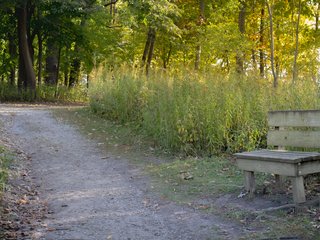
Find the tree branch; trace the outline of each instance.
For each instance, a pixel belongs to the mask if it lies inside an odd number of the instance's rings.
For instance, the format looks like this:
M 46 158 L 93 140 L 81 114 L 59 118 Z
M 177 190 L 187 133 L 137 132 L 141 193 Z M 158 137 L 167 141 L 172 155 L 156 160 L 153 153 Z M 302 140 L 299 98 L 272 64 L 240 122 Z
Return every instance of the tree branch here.
M 112 0 L 108 3 L 104 4 L 105 7 L 112 5 L 113 4 L 115 4 L 119 1 L 117 0 Z

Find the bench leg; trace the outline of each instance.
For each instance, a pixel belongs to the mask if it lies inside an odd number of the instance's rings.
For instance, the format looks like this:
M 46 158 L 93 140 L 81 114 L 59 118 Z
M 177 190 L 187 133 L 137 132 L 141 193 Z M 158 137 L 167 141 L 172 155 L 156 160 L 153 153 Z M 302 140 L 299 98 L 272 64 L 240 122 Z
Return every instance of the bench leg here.
M 250 171 L 244 171 L 245 181 L 245 187 L 246 191 L 248 191 L 250 196 L 252 197 L 256 189 L 255 179 L 254 172 Z
M 284 177 L 280 175 L 276 174 L 275 173 L 275 178 L 276 186 L 278 189 L 282 189 L 284 184 Z
M 302 203 L 306 201 L 304 185 L 304 181 L 303 176 L 296 176 L 298 177 L 294 177 L 293 176 L 292 181 L 293 197 L 294 203 Z

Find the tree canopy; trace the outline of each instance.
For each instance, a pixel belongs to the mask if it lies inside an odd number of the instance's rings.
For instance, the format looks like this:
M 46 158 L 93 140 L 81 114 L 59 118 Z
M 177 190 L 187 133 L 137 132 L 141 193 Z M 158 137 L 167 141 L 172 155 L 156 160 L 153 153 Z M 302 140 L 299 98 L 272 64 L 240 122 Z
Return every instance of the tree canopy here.
M 34 96 L 37 87 L 42 85 L 55 86 L 65 85 L 70 88 L 78 84 L 83 74 L 89 76 L 92 71 L 101 65 L 112 68 L 125 64 L 135 66 L 148 74 L 152 69 L 162 69 L 193 68 L 197 71 L 211 71 L 244 75 L 252 74 L 271 80 L 276 88 L 278 81 L 292 81 L 293 84 L 303 77 L 311 78 L 318 82 L 319 62 L 319 16 L 320 2 L 316 0 L 229 0 L 225 1 L 201 0 L 196 1 L 186 0 L 84 0 L 25 0 L 1 0 L 0 5 L 0 71 L 2 86 L 9 85 L 23 92 L 29 92 Z

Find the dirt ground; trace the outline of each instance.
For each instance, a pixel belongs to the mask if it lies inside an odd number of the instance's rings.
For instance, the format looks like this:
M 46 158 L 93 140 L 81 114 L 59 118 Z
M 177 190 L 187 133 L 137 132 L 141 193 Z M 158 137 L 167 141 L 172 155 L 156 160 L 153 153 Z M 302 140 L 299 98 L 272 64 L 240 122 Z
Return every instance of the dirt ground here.
M 74 127 L 58 121 L 52 116 L 47 106 L 27 107 L 7 105 L 0 105 L 0 121 L 6 131 L 1 137 L 6 136 L 24 155 L 26 160 L 24 174 L 20 174 L 20 178 L 25 179 L 28 175 L 28 181 L 34 194 L 26 194 L 20 205 L 28 201 L 33 202 L 33 214 L 38 211 L 34 209 L 36 204 L 39 208 L 38 215 L 27 222 L 18 239 L 77 240 L 87 240 L 91 239 L 102 240 L 117 239 L 121 240 L 164 239 L 184 239 L 239 239 L 243 228 L 239 224 L 229 222 L 211 214 L 186 206 L 181 206 L 159 197 L 150 190 L 150 182 L 147 176 L 136 166 L 130 164 L 128 160 L 120 158 L 100 149 L 97 142 L 87 139 L 77 131 Z

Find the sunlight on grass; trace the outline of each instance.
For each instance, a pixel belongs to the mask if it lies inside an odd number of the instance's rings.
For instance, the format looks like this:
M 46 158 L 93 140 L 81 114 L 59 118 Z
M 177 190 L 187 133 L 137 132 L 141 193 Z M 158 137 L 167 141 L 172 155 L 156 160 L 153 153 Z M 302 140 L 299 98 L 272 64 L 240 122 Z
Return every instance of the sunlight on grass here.
M 182 71 L 178 74 L 165 74 L 160 72 L 148 78 L 136 72 L 124 68 L 116 72 L 103 72 L 98 80 L 93 83 L 89 93 L 91 110 L 98 115 L 117 123 L 133 125 L 160 145 L 172 151 L 179 152 L 194 156 L 219 154 L 225 152 L 230 153 L 266 147 L 267 119 L 268 110 L 313 109 L 320 109 L 319 87 L 311 81 L 300 82 L 293 86 L 287 82 L 282 82 L 278 89 L 274 89 L 267 79 L 258 79 L 252 76 L 242 77 L 234 75 L 227 76 L 210 73 L 200 74 L 193 72 Z

